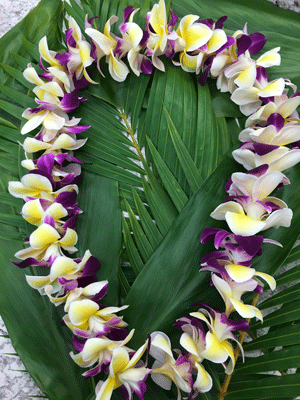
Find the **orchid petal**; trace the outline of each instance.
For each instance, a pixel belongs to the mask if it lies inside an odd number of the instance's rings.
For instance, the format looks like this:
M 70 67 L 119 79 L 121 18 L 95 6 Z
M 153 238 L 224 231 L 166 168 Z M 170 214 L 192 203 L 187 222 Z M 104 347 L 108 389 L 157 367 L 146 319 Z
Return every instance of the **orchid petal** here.
M 42 58 L 46 61 L 52 66 L 60 66 L 60 64 L 56 58 L 55 59 L 56 52 L 52 51 L 49 50 L 47 42 L 47 38 L 45 35 L 39 42 L 39 52 Z
M 62 239 L 60 239 L 58 243 L 62 246 L 71 246 L 77 243 L 77 234 L 73 229 L 69 228 L 67 228 L 66 233 Z
M 195 366 L 197 370 L 197 377 L 193 387 L 199 391 L 200 393 L 204 393 L 210 391 L 212 387 L 213 383 L 211 377 L 204 368 L 200 364 L 196 362 Z
M 24 142 L 23 145 L 24 151 L 29 153 L 33 153 L 38 151 L 45 150 L 51 148 L 51 144 L 47 143 L 44 142 L 40 140 L 36 140 L 35 138 L 31 138 L 27 137 Z
M 246 305 L 239 301 L 231 298 L 230 300 L 235 310 L 244 318 L 251 318 L 255 317 L 262 321 L 263 319 L 262 315 L 259 309 L 251 305 Z
M 285 80 L 282 78 L 274 80 L 270 83 L 263 89 L 259 92 L 259 96 L 265 98 L 265 97 L 278 96 L 282 95 L 283 92 L 285 87 Z
M 37 289 L 41 289 L 50 283 L 50 281 L 49 276 L 31 276 L 25 275 L 27 282 L 32 288 Z
M 29 66 L 23 71 L 23 75 L 26 80 L 31 83 L 38 85 L 43 85 L 44 83 L 44 82 L 38 75 L 35 69 L 29 64 L 28 64 Z
M 29 241 L 31 246 L 35 249 L 41 249 L 52 243 L 56 241 L 60 236 L 56 230 L 56 229 L 51 226 L 52 225 L 46 224 L 45 223 L 41 225 L 30 235 L 30 237 Z
M 232 264 L 228 264 L 224 266 L 230 278 L 236 282 L 241 283 L 246 281 L 252 278 L 253 277 L 255 273 L 255 269 L 249 267 L 241 266 L 243 265 Z
M 226 212 L 225 217 L 226 221 L 229 227 L 234 234 L 244 236 L 252 236 L 256 234 L 265 228 L 266 223 L 252 218 L 246 215 L 240 213 L 230 212 Z
M 228 357 L 228 354 L 227 349 L 222 346 L 222 344 L 213 333 L 209 332 L 207 332 L 206 337 L 206 349 L 202 354 L 203 357 L 215 363 L 221 363 L 225 362 Z
M 69 258 L 64 256 L 59 256 L 61 257 L 57 257 L 51 267 L 50 274 L 50 280 L 53 281 L 59 277 L 68 274 L 72 273 L 75 268 L 76 268 L 77 264 L 75 261 Z
M 73 325 L 78 326 L 83 324 L 93 315 L 99 310 L 99 305 L 93 301 L 88 299 L 84 299 L 82 300 L 74 301 L 70 304 L 69 313 L 68 313 L 70 320 Z
M 251 88 L 254 84 L 256 77 L 256 68 L 254 63 L 251 63 L 250 66 L 243 70 L 234 81 L 236 85 L 237 85 L 241 88 Z
M 244 215 L 244 211 L 242 206 L 239 204 L 235 202 L 231 201 L 229 201 L 218 206 L 210 215 L 213 218 L 217 220 L 224 220 L 225 218 L 226 213 L 229 212 L 236 213 Z
M 280 65 L 281 59 L 280 54 L 279 56 L 278 52 L 280 49 L 280 47 L 277 47 L 265 53 L 261 56 L 260 56 L 256 62 L 257 67 L 258 66 L 261 66 L 265 68 L 269 67 L 274 66 Z
M 255 275 L 260 277 L 267 282 L 272 291 L 275 290 L 276 286 L 276 281 L 273 277 L 268 274 L 256 271 L 255 274 Z

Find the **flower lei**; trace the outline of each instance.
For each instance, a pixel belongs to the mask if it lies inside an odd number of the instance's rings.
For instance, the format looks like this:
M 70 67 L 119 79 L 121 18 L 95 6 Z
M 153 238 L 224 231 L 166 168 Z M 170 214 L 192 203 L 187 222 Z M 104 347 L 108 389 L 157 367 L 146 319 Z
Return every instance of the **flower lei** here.
M 39 44 L 41 76 L 29 63 L 23 74 L 26 80 L 34 84 L 37 107 L 25 110 L 22 116 L 28 120 L 20 132 L 25 134 L 42 125 L 35 138 L 26 138 L 23 144 L 26 156 L 21 165 L 30 171 L 18 182 L 9 182 L 9 192 L 14 196 L 26 200 L 21 213 L 24 219 L 38 228 L 26 239 L 30 246 L 14 254 L 22 262 L 13 262 L 21 268 L 32 266 L 49 267 L 50 273 L 46 276 L 26 276 L 27 282 L 56 305 L 64 304 L 64 322 L 74 333 L 73 344 L 78 353 L 69 354 L 79 366 L 90 369 L 83 374 L 86 378 L 103 372 L 108 375 L 106 381 L 100 380 L 96 387 L 96 400 L 109 400 L 114 389 L 120 387 L 131 400 L 134 391 L 141 400 L 146 389 L 146 379 L 149 374 L 156 383 L 166 390 L 170 389 L 172 382 L 177 386 L 179 400 L 182 392 L 188 393 L 188 400 L 212 388 L 212 378 L 202 365 L 204 359 L 224 365 L 226 374 L 232 374 L 238 352 L 234 352 L 231 341 L 236 341 L 243 355 L 241 343 L 232 333 L 237 330 L 246 332 L 249 327 L 249 319 L 255 317 L 262 320 L 262 314 L 255 305 L 244 304 L 240 297 L 247 292 L 262 293 L 265 280 L 273 291 L 276 285 L 274 277 L 251 268 L 252 257 L 261 255 L 262 243 L 281 244 L 257 234 L 271 227 L 290 226 L 292 212 L 283 201 L 270 195 L 274 190 L 290 183 L 282 171 L 293 166 L 300 161 L 300 131 L 299 116 L 296 110 L 300 103 L 300 94 L 289 80 L 281 78 L 268 82 L 266 68 L 280 64 L 279 47 L 265 53 L 255 60 L 250 57 L 263 49 L 266 39 L 261 33 L 248 34 L 246 26 L 228 37 L 223 29 L 224 16 L 214 23 L 211 19 L 202 20 L 196 15 L 185 15 L 175 31 L 178 16 L 171 11 L 171 19 L 168 23 L 164 1 L 160 0 L 147 15 L 146 30 L 142 30 L 133 20 L 136 10 L 128 6 L 124 11 L 124 21 L 119 27 L 122 38 L 116 36 L 110 32 L 111 25 L 119 19 L 114 15 L 108 20 L 102 33 L 92 27 L 94 17 L 85 21 L 85 32 L 91 39 L 91 44 L 86 40 L 75 20 L 71 16 L 66 34 L 67 51 L 61 54 L 49 50 L 46 37 L 42 38 Z M 151 74 L 153 66 L 164 72 L 164 65 L 159 57 L 164 54 L 185 71 L 199 74 L 199 81 L 203 86 L 208 77 L 217 78 L 217 88 L 224 92 L 230 92 L 232 100 L 248 118 L 239 138 L 243 145 L 231 154 L 248 171 L 232 173 L 225 186 L 228 197 L 211 214 L 212 218 L 226 221 L 230 231 L 208 227 L 201 233 L 201 243 L 213 241 L 216 250 L 204 256 L 201 261 L 202 271 L 210 271 L 212 284 L 219 292 L 225 302 L 225 312 L 220 312 L 202 304 L 199 310 L 177 320 L 174 325 L 181 331 L 180 343 L 185 352 L 179 352 L 175 360 L 170 340 L 164 332 L 153 332 L 145 343 L 136 351 L 126 346 L 135 332 L 126 330 L 127 323 L 116 314 L 128 306 L 110 307 L 99 304 L 107 292 L 108 281 L 98 282 L 95 276 L 101 266 L 99 261 L 87 250 L 82 258 L 68 258 L 63 252 L 76 253 L 77 236 L 75 229 L 77 218 L 81 211 L 76 201 L 82 161 L 74 157 L 73 151 L 83 146 L 87 139 L 77 139 L 76 135 L 88 129 L 88 125 L 79 125 L 80 118 L 69 118 L 68 113 L 74 111 L 84 99 L 79 96 L 79 89 L 95 83 L 86 70 L 95 61 L 101 76 L 100 60 L 105 56 L 111 76 L 118 82 L 124 81 L 129 73 L 128 67 L 122 60 L 126 55 L 131 70 L 138 76 L 142 73 Z M 234 310 L 244 319 L 231 321 L 229 317 Z M 152 367 L 147 367 L 148 353 L 156 360 Z M 288 98 L 287 93 L 290 86 L 295 93 Z M 140 359 L 147 350 L 146 362 Z M 36 159 L 35 154 L 41 151 L 42 155 Z M 42 60 L 50 66 L 44 67 Z

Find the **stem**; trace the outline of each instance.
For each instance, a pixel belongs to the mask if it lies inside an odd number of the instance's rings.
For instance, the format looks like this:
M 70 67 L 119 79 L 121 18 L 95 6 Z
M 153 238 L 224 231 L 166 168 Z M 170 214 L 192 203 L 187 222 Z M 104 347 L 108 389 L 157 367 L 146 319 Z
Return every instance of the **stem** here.
M 140 158 L 140 159 L 143 163 L 143 165 L 145 161 L 138 144 L 134 136 L 134 134 L 130 126 L 126 116 L 123 110 L 121 110 L 121 116 L 125 123 L 127 128 L 127 131 L 130 135 L 134 146 L 137 151 Z
M 222 386 L 220 390 L 220 394 L 218 398 L 218 400 L 222 400 L 224 399 L 227 392 L 228 387 L 231 380 L 232 374 L 226 376 Z M 239 341 L 240 345 L 242 345 L 245 338 L 246 332 L 240 332 Z M 240 348 L 238 344 L 234 351 L 235 362 L 236 361 L 240 352 Z M 259 296 L 259 294 L 253 299 L 252 304 L 254 306 L 255 306 L 258 300 Z M 250 322 L 250 318 L 248 318 L 247 321 Z

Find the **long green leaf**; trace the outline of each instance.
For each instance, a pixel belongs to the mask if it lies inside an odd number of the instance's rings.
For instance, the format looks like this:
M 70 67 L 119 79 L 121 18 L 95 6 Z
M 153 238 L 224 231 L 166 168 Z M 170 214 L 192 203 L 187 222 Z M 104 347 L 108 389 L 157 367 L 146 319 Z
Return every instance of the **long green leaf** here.
M 294 321 L 298 319 L 300 319 L 300 305 L 298 300 L 296 300 L 296 301 L 288 303 L 289 304 L 284 305 L 278 310 L 274 311 L 266 316 L 264 319 L 263 323 L 259 322 L 257 322 L 251 325 L 251 329 L 258 328 L 262 328 L 266 327 L 279 325 L 282 323 Z
M 180 137 L 176 128 L 166 108 L 164 108 L 165 115 L 167 120 L 169 130 L 174 147 L 181 166 L 185 174 L 187 180 L 191 188 L 192 192 L 195 192 L 199 187 L 203 181 L 201 176 L 183 142 Z
M 188 200 L 188 198 L 175 178 L 154 146 L 151 140 L 147 136 L 147 141 L 151 154 L 160 177 L 167 191 L 178 211 L 180 212 Z
M 231 384 L 230 388 L 226 396 L 226 400 L 230 400 L 253 399 L 282 399 L 286 398 L 289 399 L 293 399 L 300 394 L 300 382 L 299 377 L 296 373 L 292 375 L 275 376 L 262 379 L 258 380 L 255 378 L 249 381 L 240 381 L 236 383 Z
M 250 342 L 244 344 L 244 350 L 247 351 L 255 350 L 272 348 L 273 347 L 294 345 L 300 343 L 300 324 L 296 324 L 298 325 L 293 325 L 288 328 L 290 329 L 283 328 L 277 330 L 273 332 L 269 332 L 266 334 Z
M 109 285 L 108 292 L 104 300 L 109 304 L 118 304 L 119 295 L 118 290 L 118 278 L 119 256 L 121 248 L 121 212 L 118 199 L 118 185 L 116 181 L 104 177 L 98 176 L 91 172 L 85 171 L 83 174 L 83 183 L 80 188 L 78 200 L 84 212 L 79 218 L 76 230 L 80 239 L 78 245 L 80 256 L 88 249 L 91 251 L 92 255 L 98 258 L 101 263 L 101 269 L 97 276 L 99 280 L 109 280 Z
M 234 374 L 247 374 L 265 372 L 281 370 L 292 368 L 298 368 L 300 365 L 300 346 L 291 346 L 291 347 L 284 349 L 272 352 L 270 354 L 259 356 L 261 357 L 248 358 L 246 364 L 240 364 L 235 370 Z

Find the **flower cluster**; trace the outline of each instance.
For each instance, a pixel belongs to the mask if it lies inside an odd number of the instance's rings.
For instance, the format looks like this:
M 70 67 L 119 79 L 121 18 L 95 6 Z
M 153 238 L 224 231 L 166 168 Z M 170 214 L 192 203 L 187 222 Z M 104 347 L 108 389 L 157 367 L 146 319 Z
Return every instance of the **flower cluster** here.
M 25 79 L 34 85 L 37 107 L 25 110 L 22 116 L 28 120 L 20 132 L 26 134 L 39 128 L 34 138 L 26 138 L 23 144 L 26 157 L 21 164 L 30 171 L 18 182 L 9 182 L 9 191 L 14 196 L 25 200 L 21 216 L 36 228 L 26 240 L 30 246 L 15 253 L 22 262 L 14 262 L 21 268 L 32 266 L 48 267 L 48 275 L 26 277 L 29 285 L 46 295 L 55 305 L 64 304 L 64 323 L 74 333 L 73 344 L 78 353 L 70 355 L 79 366 L 89 368 L 83 375 L 87 377 L 103 373 L 109 375 L 105 382 L 100 380 L 96 388 L 96 400 L 110 399 L 114 389 L 120 387 L 125 390 L 125 398 L 131 399 L 134 391 L 141 400 L 146 389 L 145 380 L 150 373 L 153 381 L 168 391 L 173 383 L 177 386 L 179 400 L 183 390 L 190 399 L 212 388 L 212 378 L 201 363 L 206 360 L 223 365 L 227 374 L 231 374 L 236 363 L 232 342 L 238 343 L 234 331 L 247 331 L 249 323 L 246 319 L 254 317 L 262 320 L 262 313 L 253 305 L 244 304 L 242 297 L 246 292 L 261 293 L 266 282 L 273 291 L 276 285 L 274 278 L 251 267 L 253 257 L 262 255 L 262 243 L 280 244 L 257 234 L 272 227 L 290 227 L 292 212 L 285 203 L 271 194 L 290 182 L 282 172 L 300 162 L 300 120 L 296 109 L 300 103 L 300 94 L 289 80 L 281 78 L 269 82 L 265 68 L 280 64 L 279 47 L 268 51 L 255 60 L 251 57 L 262 49 L 267 39 L 260 33 L 248 34 L 246 26 L 228 37 L 223 29 L 224 17 L 215 22 L 210 19 L 202 20 L 196 15 L 186 15 L 179 22 L 177 15 L 171 11 L 169 23 L 164 2 L 160 0 L 147 15 L 144 31 L 133 19 L 138 10 L 128 6 L 124 11 L 124 19 L 119 28 L 121 38 L 111 33 L 111 26 L 119 19 L 112 15 L 105 25 L 103 33 L 92 27 L 94 18 L 85 20 L 85 33 L 92 41 L 87 41 L 75 20 L 70 16 L 66 38 L 67 50 L 60 54 L 48 49 L 46 36 L 39 43 L 41 75 L 29 64 L 24 73 Z M 142 73 L 151 74 L 154 67 L 164 72 L 163 54 L 187 72 L 195 72 L 204 86 L 207 77 L 216 78 L 218 88 L 223 92 L 230 92 L 232 101 L 239 105 L 242 113 L 248 116 L 245 129 L 238 135 L 243 145 L 232 153 L 235 160 L 244 166 L 246 172 L 233 173 L 226 183 L 227 198 L 211 214 L 212 218 L 226 221 L 229 231 L 209 227 L 202 232 L 201 243 L 213 241 L 216 250 L 204 256 L 201 261 L 201 271 L 211 272 L 211 283 L 223 298 L 225 311 L 217 311 L 203 303 L 199 310 L 177 320 L 174 325 L 181 333 L 180 343 L 184 352 L 176 350 L 176 359 L 168 336 L 162 332 L 152 332 L 149 339 L 135 352 L 127 346 L 135 331 L 128 332 L 126 322 L 116 314 L 128 307 L 111 307 L 100 304 L 108 289 L 108 281 L 97 281 L 96 275 L 102 265 L 87 249 L 83 258 L 69 258 L 64 254 L 76 252 L 77 235 L 75 229 L 77 217 L 81 212 L 76 200 L 81 179 L 81 161 L 74 157 L 73 151 L 84 145 L 87 139 L 77 139 L 76 135 L 88 130 L 89 126 L 79 124 L 81 119 L 67 116 L 86 100 L 79 96 L 79 90 L 96 81 L 89 76 L 88 67 L 95 64 L 103 77 L 100 63 L 104 57 L 112 78 L 120 83 L 126 79 L 130 69 L 124 61 L 126 56 L 130 68 L 138 76 Z M 234 320 L 228 319 L 233 311 L 244 319 Z M 155 360 L 151 369 L 147 368 L 148 354 Z M 148 348 L 146 362 L 140 360 Z M 289 98 L 289 87 L 294 92 Z
M 77 204 L 78 186 L 81 181 L 81 161 L 74 157 L 73 151 L 84 145 L 87 139 L 77 139 L 76 135 L 86 131 L 90 126 L 80 124 L 80 118 L 69 118 L 68 113 L 73 112 L 84 99 L 78 96 L 79 89 L 93 83 L 85 68 L 95 60 L 90 56 L 91 46 L 83 37 L 75 20 L 70 17 L 69 28 L 66 34 L 69 53 L 58 54 L 48 48 L 46 36 L 39 43 L 40 58 L 39 65 L 43 72 L 39 75 L 30 63 L 23 73 L 26 80 L 35 85 L 32 90 L 36 97 L 37 107 L 25 110 L 22 116 L 28 120 L 21 129 L 21 133 L 25 134 L 39 128 L 35 136 L 26 138 L 23 144 L 26 158 L 21 165 L 30 171 L 19 182 L 13 181 L 9 183 L 9 193 L 25 201 L 21 214 L 26 221 L 35 226 L 35 229 L 26 240 L 30 246 L 17 252 L 14 256 L 22 261 L 13 263 L 22 268 L 32 266 L 47 267 L 46 275 L 38 276 L 25 276 L 30 286 L 49 298 L 57 306 L 63 303 L 66 314 L 63 319 L 64 324 L 76 335 L 73 340 L 75 349 L 81 352 L 76 355 L 70 354 L 76 363 L 84 367 L 89 367 L 97 362 L 96 366 L 86 372 L 85 377 L 93 376 L 104 370 L 109 375 L 106 382 L 99 381 L 97 399 L 109 398 L 114 388 L 121 386 L 125 387 L 130 398 L 134 391 L 141 397 L 146 389 L 144 382 L 150 371 L 140 360 L 147 347 L 148 340 L 137 352 L 125 346 L 133 336 L 134 330 L 129 333 L 126 328 L 127 324 L 117 313 L 128 306 L 112 307 L 101 304 L 108 288 L 108 281 L 97 281 L 96 275 L 101 267 L 100 261 L 87 250 L 82 258 L 69 258 L 64 252 L 72 254 L 76 252 L 77 234 L 75 230 L 78 215 L 82 212 Z M 46 61 L 49 66 L 45 67 L 42 60 Z

